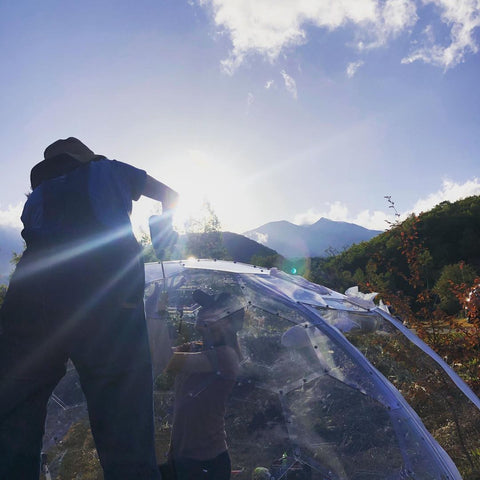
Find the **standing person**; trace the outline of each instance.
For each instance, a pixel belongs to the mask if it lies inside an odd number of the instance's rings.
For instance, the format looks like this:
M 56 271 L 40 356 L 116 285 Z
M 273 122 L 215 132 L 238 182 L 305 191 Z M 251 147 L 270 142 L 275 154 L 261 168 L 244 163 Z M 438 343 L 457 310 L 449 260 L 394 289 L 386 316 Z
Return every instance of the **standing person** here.
M 242 358 L 236 334 L 243 327 L 244 305 L 229 294 L 224 292 L 216 296 L 209 295 L 199 289 L 193 293 L 194 300 L 202 306 L 195 325 L 202 337 L 202 342 L 191 342 L 176 348 L 166 370 L 176 374 L 174 414 L 169 455 L 169 462 L 175 474 L 176 480 L 229 480 L 231 472 L 231 463 L 227 448 L 224 416 L 226 400 L 235 383 L 239 368 L 239 363 Z
M 135 167 L 95 154 L 78 139 L 71 137 L 54 143 L 45 149 L 44 160 L 33 168 L 31 174 L 32 191 L 25 205 L 22 216 L 26 249 L 11 280 L 0 314 L 0 480 L 39 479 L 40 457 L 47 402 L 54 388 L 65 373 L 67 360 L 71 359 L 77 370 L 86 397 L 92 431 L 106 480 L 159 479 L 154 448 L 152 373 L 143 303 L 144 271 L 140 248 L 133 234 L 130 219 L 132 201 L 143 195 L 160 201 L 166 215 L 178 201 L 176 192 Z

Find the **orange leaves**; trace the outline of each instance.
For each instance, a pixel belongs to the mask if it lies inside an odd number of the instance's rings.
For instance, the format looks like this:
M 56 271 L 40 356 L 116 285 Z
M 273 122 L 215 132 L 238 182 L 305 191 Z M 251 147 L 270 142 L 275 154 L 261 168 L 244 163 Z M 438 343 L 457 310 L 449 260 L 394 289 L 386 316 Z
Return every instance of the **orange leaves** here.
M 376 252 L 369 263 L 368 281 L 364 284 L 368 290 L 378 291 L 383 301 L 392 308 L 392 312 L 417 333 L 420 337 L 453 365 L 471 386 L 480 386 L 480 363 L 478 359 L 480 347 L 480 278 L 475 280 L 476 287 L 472 289 L 471 284 L 450 282 L 450 287 L 461 304 L 466 317 L 456 314 L 450 315 L 440 308 L 439 294 L 432 289 L 429 271 L 433 262 L 432 257 L 419 232 L 420 221 L 418 217 L 412 216 L 407 221 L 396 225 L 388 233 L 392 235 L 390 244 L 400 252 L 405 265 L 397 260 L 393 262 L 387 251 Z M 403 279 L 407 286 L 408 293 L 401 291 L 393 291 L 389 288 L 388 275 Z M 468 267 L 462 262 L 459 269 L 466 275 Z M 421 395 L 421 391 L 416 391 L 415 395 Z

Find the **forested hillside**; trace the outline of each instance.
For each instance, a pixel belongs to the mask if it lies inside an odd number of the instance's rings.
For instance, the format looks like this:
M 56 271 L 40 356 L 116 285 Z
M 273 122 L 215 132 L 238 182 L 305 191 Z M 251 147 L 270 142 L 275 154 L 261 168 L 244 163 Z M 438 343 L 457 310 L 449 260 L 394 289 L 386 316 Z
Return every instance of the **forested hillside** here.
M 190 233 L 180 236 L 175 246 L 167 250 L 164 259 L 173 260 L 178 260 L 187 258 L 191 256 L 198 258 L 210 258 L 220 260 L 229 260 L 239 262 L 252 264 L 269 268 L 282 265 L 285 259 L 275 251 L 242 235 L 229 232 L 211 231 L 213 232 L 194 233 Z M 144 248 L 144 260 L 147 262 L 158 260 L 153 250 L 149 237 L 145 237 L 142 241 Z
M 474 196 L 454 203 L 443 202 L 430 211 L 417 216 L 413 215 L 403 222 L 392 225 L 389 230 L 367 242 L 355 245 L 341 254 L 325 259 L 312 259 L 302 271 L 310 280 L 340 291 L 357 284 L 363 292 L 379 292 L 378 298 L 391 307 L 392 312 L 412 328 L 439 353 L 446 358 L 478 393 L 480 392 L 480 321 L 479 317 L 480 291 L 480 196 Z
M 412 293 L 412 287 L 407 279 L 411 271 L 411 263 L 409 259 L 413 253 L 417 254 L 422 279 L 429 288 L 434 287 L 442 276 L 450 270 L 449 266 L 462 263 L 464 267 L 464 277 L 469 272 L 480 273 L 480 196 L 474 196 L 454 203 L 443 202 L 430 211 L 416 216 L 412 216 L 402 223 L 394 225 L 387 231 L 366 242 L 357 244 L 340 254 L 326 259 L 312 259 L 310 269 L 306 274 L 313 281 L 341 291 L 353 285 L 371 283 L 393 292 L 400 290 Z

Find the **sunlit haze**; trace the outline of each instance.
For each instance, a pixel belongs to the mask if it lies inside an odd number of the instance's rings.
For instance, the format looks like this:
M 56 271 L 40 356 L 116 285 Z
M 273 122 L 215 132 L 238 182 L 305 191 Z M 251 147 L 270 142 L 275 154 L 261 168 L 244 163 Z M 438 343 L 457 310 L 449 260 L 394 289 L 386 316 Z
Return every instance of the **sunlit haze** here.
M 438 203 L 480 193 L 478 166 L 480 129 L 479 46 L 480 5 L 470 0 L 344 0 L 311 0 L 296 2 L 219 0 L 83 2 L 3 2 L 0 8 L 0 42 L 2 49 L 2 98 L 0 226 L 19 225 L 19 215 L 28 189 L 30 168 L 42 158 L 44 148 L 54 140 L 75 135 L 96 152 L 137 166 L 178 191 L 182 198 L 174 221 L 179 228 L 208 200 L 225 230 L 241 233 L 271 221 L 286 220 L 299 224 L 316 222 L 320 217 L 356 223 L 368 228 L 385 229 L 393 213 L 384 197 L 390 195 L 402 216 L 431 208 Z M 146 229 L 148 215 L 159 211 L 152 201 L 141 200 L 135 207 L 133 218 L 136 230 Z

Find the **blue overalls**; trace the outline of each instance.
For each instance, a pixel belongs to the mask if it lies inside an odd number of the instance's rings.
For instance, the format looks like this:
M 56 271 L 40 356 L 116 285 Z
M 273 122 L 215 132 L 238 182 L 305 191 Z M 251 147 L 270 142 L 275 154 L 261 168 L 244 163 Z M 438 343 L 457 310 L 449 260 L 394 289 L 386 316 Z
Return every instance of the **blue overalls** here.
M 0 314 L 0 480 L 38 479 L 41 449 L 47 402 L 54 388 L 65 373 L 67 360 L 71 359 L 79 374 L 81 385 L 86 397 L 92 431 L 106 480 L 159 479 L 154 449 L 152 374 L 143 302 L 144 270 L 139 248 L 129 224 L 110 229 L 97 220 L 89 197 L 88 183 L 92 163 L 83 165 L 66 175 L 43 182 L 32 194 L 42 196 L 41 222 L 38 218 L 28 220 L 23 233 L 27 246 L 12 278 Z M 103 169 L 106 173 L 112 166 L 105 164 Z M 33 196 L 27 203 L 39 198 Z

